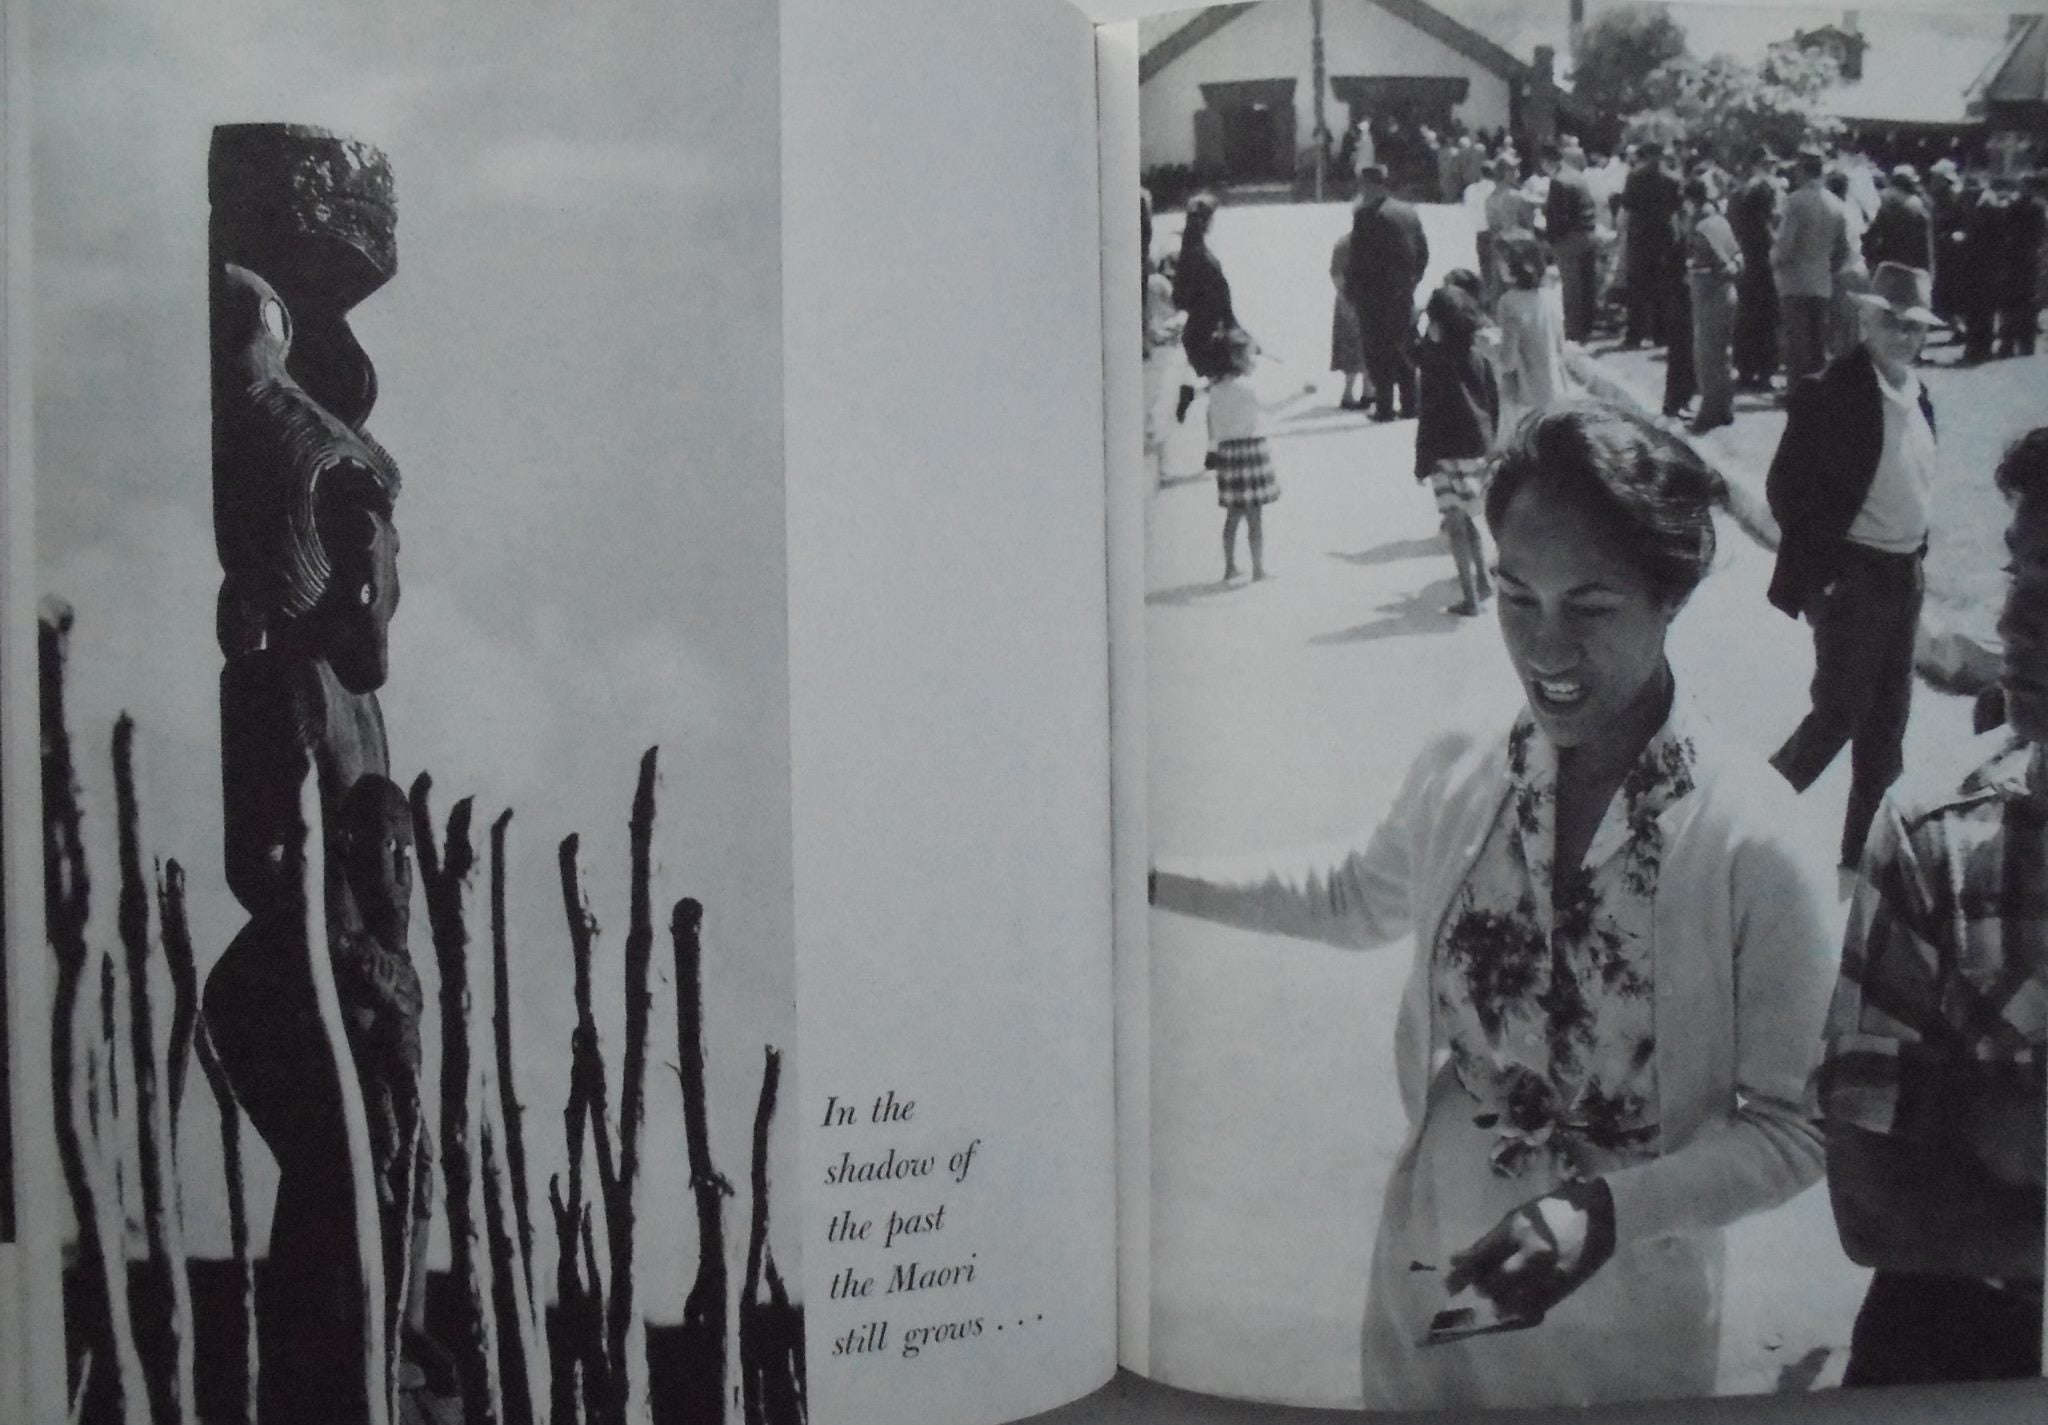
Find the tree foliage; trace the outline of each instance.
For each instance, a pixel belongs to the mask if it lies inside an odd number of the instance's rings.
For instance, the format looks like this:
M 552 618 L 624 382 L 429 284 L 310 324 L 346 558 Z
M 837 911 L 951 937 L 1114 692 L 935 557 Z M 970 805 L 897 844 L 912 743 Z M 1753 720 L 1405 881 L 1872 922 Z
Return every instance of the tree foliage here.
M 1646 89 L 1651 76 L 1663 65 L 1688 55 L 1686 31 L 1660 6 L 1637 4 L 1605 10 L 1585 25 L 1572 48 L 1572 87 L 1574 95 L 1602 113 L 1620 119 L 1653 107 Z
M 1687 54 L 1665 60 L 1645 79 L 1643 108 L 1630 117 L 1629 128 L 1633 137 L 1682 138 L 1733 167 L 1760 143 L 1783 155 L 1803 144 L 1825 140 L 1839 130 L 1839 120 L 1821 110 L 1820 99 L 1839 77 L 1835 59 L 1824 52 L 1804 50 L 1788 41 L 1773 45 L 1762 63 L 1754 66 L 1721 54 L 1704 60 Z

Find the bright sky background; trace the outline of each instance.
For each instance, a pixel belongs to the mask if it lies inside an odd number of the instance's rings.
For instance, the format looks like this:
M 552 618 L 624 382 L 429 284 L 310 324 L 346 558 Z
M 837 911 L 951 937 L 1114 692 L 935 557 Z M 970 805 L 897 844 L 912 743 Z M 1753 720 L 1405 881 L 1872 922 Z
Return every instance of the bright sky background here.
M 528 0 L 466 9 L 396 0 L 275 7 L 248 0 L 74 0 L 31 9 L 39 585 L 77 607 L 72 723 L 88 788 L 99 934 L 111 936 L 113 892 L 107 730 L 124 705 L 141 721 L 148 847 L 187 864 L 202 970 L 243 922 L 222 881 L 205 293 L 205 151 L 215 122 L 287 119 L 332 127 L 381 145 L 393 159 L 399 210 L 399 272 L 354 318 L 383 392 L 369 425 L 403 468 L 401 585 L 384 706 L 399 783 L 431 768 L 437 809 L 476 792 L 480 835 L 502 806 L 514 807 L 511 924 L 536 1218 L 559 1156 L 572 1007 L 554 845 L 580 830 L 597 914 L 599 1010 L 616 1083 L 627 816 L 639 752 L 662 745 L 664 784 L 656 849 L 657 969 L 648 1153 L 654 1315 L 676 1316 L 695 1261 L 681 1130 L 666 907 L 686 893 L 705 902 L 714 1156 L 742 1191 L 728 1213 L 744 1247 L 749 1141 L 765 1042 L 793 1051 L 784 531 L 781 470 L 779 104 L 776 10 L 744 0 L 642 0 L 583 10 Z M 191 1215 L 200 1251 L 225 1251 L 213 1109 L 203 1087 L 187 1097 Z M 776 1255 L 794 1283 L 797 1251 L 790 1057 L 779 1126 Z M 415 905 L 411 950 L 433 992 L 432 957 L 423 907 Z

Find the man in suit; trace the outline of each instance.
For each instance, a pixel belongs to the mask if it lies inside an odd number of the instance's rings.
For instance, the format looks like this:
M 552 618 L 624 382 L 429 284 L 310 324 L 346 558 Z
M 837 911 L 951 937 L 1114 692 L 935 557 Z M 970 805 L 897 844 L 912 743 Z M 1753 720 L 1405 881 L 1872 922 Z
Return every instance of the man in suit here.
M 1637 149 L 1637 163 L 1624 184 L 1620 202 L 1627 216 L 1625 252 L 1628 300 L 1628 314 L 1624 346 L 1635 347 L 1647 341 L 1659 344 L 1669 339 L 1665 309 L 1675 282 L 1682 282 L 1678 260 L 1678 217 L 1683 204 L 1680 180 L 1665 169 L 1661 144 L 1644 143 Z
M 1346 289 L 1358 314 L 1369 376 L 1377 396 L 1373 419 L 1382 422 L 1413 417 L 1415 409 L 1415 370 L 1411 355 L 1415 332 L 1415 292 L 1429 261 L 1429 248 L 1414 207 L 1389 195 L 1386 170 L 1376 164 L 1361 168 Z
M 1780 196 L 1768 149 L 1760 147 L 1752 153 L 1748 177 L 1729 199 L 1727 218 L 1739 244 L 1744 262 L 1739 280 L 1733 346 L 1733 361 L 1738 387 L 1767 391 L 1778 363 L 1779 305 L 1770 259 L 1779 220 Z
M 1913 674 L 1913 652 L 1924 588 L 1923 568 L 1935 457 L 1934 406 L 1912 367 L 1936 318 L 1929 307 L 1932 280 L 1926 270 L 1885 262 L 1856 300 L 1863 306 L 1863 343 L 1790 391 L 1787 424 L 1768 473 L 1766 493 L 1782 535 L 1768 596 L 1773 606 L 1812 625 L 1816 663 L 1809 712 L 1770 761 L 1798 792 L 1811 785 L 1847 744 L 1852 750 L 1852 781 L 1840 846 L 1840 865 L 1855 868 L 1884 791 L 1899 776 Z
M 1783 218 L 1773 245 L 1771 261 L 1784 328 L 1783 356 L 1788 388 L 1800 378 L 1820 370 L 1826 361 L 1827 320 L 1834 295 L 1836 273 L 1850 266 L 1848 219 L 1840 201 L 1827 191 L 1822 182 L 1823 156 L 1815 149 L 1802 150 L 1797 163 L 1798 183 L 1785 203 Z
M 1544 205 L 1546 235 L 1561 278 L 1565 337 L 1583 343 L 1591 337 L 1595 309 L 1597 204 L 1583 169 L 1584 152 L 1576 147 L 1561 151 L 1553 147 L 1545 152 L 1545 166 L 1551 178 Z

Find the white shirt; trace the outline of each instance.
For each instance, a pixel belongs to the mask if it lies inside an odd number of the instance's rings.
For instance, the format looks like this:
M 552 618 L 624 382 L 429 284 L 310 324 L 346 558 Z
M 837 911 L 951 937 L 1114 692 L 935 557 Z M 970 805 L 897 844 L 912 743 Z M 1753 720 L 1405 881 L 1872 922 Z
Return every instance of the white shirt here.
M 1251 381 L 1242 375 L 1230 374 L 1214 381 L 1209 388 L 1207 413 L 1209 438 L 1213 445 L 1227 440 L 1256 438 L 1266 434 L 1262 407 Z
M 1921 381 L 1909 371 L 1902 386 L 1893 386 L 1880 370 L 1877 375 L 1885 422 L 1883 447 L 1869 491 L 1847 534 L 1852 541 L 1889 553 L 1913 553 L 1922 547 L 1928 534 L 1932 484 L 1936 465 L 1936 438 L 1920 406 Z

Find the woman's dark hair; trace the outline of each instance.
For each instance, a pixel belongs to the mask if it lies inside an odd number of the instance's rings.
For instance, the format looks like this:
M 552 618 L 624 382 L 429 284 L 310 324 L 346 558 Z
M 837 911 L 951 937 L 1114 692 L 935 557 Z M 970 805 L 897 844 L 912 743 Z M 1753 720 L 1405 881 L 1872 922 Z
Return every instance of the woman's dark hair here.
M 1997 489 L 2011 501 L 2048 495 L 2048 426 L 2035 428 L 2014 440 L 2007 446 L 1995 471 Z
M 1463 291 L 1483 306 L 1485 299 L 1484 283 L 1477 273 L 1467 268 L 1460 267 L 1450 269 L 1445 273 L 1441 283 L 1445 286 Z
M 1657 597 L 1671 603 L 1683 602 L 1705 576 L 1716 551 L 1712 506 L 1725 494 L 1722 479 L 1679 439 L 1622 406 L 1590 398 L 1545 406 L 1520 422 L 1497 458 L 1484 502 L 1488 526 L 1497 538 L 1511 504 L 1526 487 L 1543 499 L 1573 502 L 1620 555 L 1645 575 Z
M 1704 176 L 1694 176 L 1686 180 L 1682 189 L 1682 197 L 1686 202 L 1703 207 L 1711 201 L 1711 188 Z
M 1206 192 L 1201 192 L 1191 196 L 1186 205 L 1183 232 L 1183 243 L 1193 240 L 1202 240 L 1213 220 L 1217 202 L 1213 195 Z
M 1511 284 L 1518 289 L 1533 290 L 1540 286 L 1548 267 L 1548 251 L 1532 236 L 1517 234 L 1503 240 L 1500 246 L 1502 261 Z
M 1467 291 L 1447 283 L 1432 292 L 1425 307 L 1425 314 L 1437 327 L 1445 344 L 1452 347 L 1470 347 L 1482 323 L 1483 317 L 1481 306 Z

